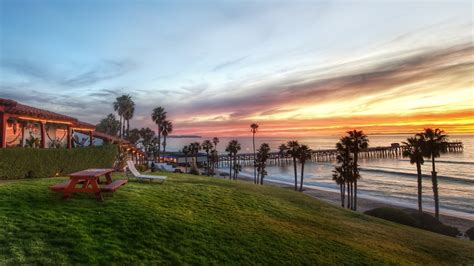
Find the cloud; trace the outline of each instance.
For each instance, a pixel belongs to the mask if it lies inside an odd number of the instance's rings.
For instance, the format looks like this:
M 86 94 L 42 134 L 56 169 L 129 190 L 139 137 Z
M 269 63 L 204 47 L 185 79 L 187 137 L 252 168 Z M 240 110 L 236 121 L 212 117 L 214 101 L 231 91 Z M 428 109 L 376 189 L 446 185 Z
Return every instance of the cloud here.
M 136 67 L 136 64 L 129 60 L 104 60 L 84 71 L 80 72 L 82 70 L 75 66 L 74 67 L 73 74 L 66 74 L 55 71 L 46 64 L 43 64 L 29 60 L 12 58 L 2 59 L 0 67 L 5 71 L 18 75 L 23 79 L 31 81 L 41 80 L 52 85 L 56 85 L 68 88 L 82 87 L 96 84 L 102 81 L 119 77 L 125 75 Z
M 217 65 L 213 68 L 213 71 L 218 71 L 223 69 L 226 68 L 230 67 L 239 63 L 246 59 L 249 56 L 243 56 L 232 60 L 226 61 Z
M 423 82 L 431 83 L 436 81 L 449 79 L 456 83 L 473 81 L 465 73 L 473 73 L 474 63 L 474 47 L 470 43 L 439 49 L 432 49 L 399 55 L 399 57 L 386 59 L 382 56 L 368 59 L 363 65 L 370 65 L 359 70 L 356 65 L 362 62 L 356 62 L 348 69 L 356 69 L 349 72 L 341 72 L 329 73 L 322 77 L 317 68 L 311 74 L 306 71 L 297 72 L 284 78 L 269 82 L 272 77 L 260 77 L 265 83 L 253 87 L 248 93 L 237 96 L 231 93 L 225 93 L 214 97 L 202 98 L 188 106 L 177 106 L 174 111 L 179 112 L 183 115 L 189 113 L 197 115 L 205 115 L 211 113 L 231 113 L 232 118 L 240 119 L 257 115 L 268 115 L 279 109 L 295 110 L 290 106 L 299 105 L 317 105 L 321 103 L 333 101 L 348 101 L 369 96 L 375 96 L 371 99 L 366 101 L 368 107 L 401 94 L 410 94 L 411 92 L 403 89 L 404 86 L 414 86 L 418 83 Z M 230 92 L 241 89 L 236 87 L 225 89 Z M 427 87 L 420 90 L 426 92 Z
M 114 61 L 106 60 L 99 65 L 90 70 L 88 70 L 82 73 L 69 78 L 59 82 L 63 85 L 69 87 L 82 87 L 90 85 L 95 84 L 102 81 L 112 79 L 123 75 L 133 69 L 135 65 L 132 62 L 123 60 L 124 61 Z

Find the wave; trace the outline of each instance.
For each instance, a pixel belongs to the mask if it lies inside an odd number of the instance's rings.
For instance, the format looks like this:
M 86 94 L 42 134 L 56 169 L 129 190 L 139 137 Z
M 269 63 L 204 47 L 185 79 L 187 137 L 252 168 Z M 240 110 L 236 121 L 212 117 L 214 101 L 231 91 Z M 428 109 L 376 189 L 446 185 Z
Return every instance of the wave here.
M 377 168 L 372 168 L 363 167 L 359 168 L 361 171 L 372 172 L 384 173 L 386 174 L 399 175 L 416 178 L 417 174 L 413 173 L 400 171 L 388 170 Z M 465 183 L 474 184 L 474 180 L 470 179 L 463 178 L 450 176 L 446 176 L 438 175 L 438 178 L 445 180 L 448 180 L 454 182 Z M 425 174 L 421 176 L 424 178 L 431 178 L 431 175 L 427 175 Z
M 457 161 L 441 160 L 436 160 L 436 163 L 454 164 L 467 165 L 474 165 L 474 162 L 468 161 Z M 400 161 L 407 161 L 407 162 L 410 160 L 404 159 L 400 159 Z

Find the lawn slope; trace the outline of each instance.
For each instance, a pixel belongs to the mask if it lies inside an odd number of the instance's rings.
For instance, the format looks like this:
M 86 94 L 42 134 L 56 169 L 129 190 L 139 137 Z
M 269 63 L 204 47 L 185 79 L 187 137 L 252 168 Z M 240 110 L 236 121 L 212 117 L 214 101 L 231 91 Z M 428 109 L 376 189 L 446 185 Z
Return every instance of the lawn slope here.
M 127 264 L 139 262 L 150 263 L 183 263 L 276 264 L 371 263 L 474 264 L 474 244 L 381 220 L 335 207 L 312 198 L 306 195 L 277 187 L 252 185 L 248 183 L 176 174 L 170 174 L 168 180 L 163 185 L 130 182 L 103 202 L 97 202 L 91 195 L 75 195 L 66 201 L 48 190 L 48 185 L 60 182 L 63 178 L 10 181 L 0 182 L 0 261 L 7 263 L 59 263 L 108 264 L 112 262 Z

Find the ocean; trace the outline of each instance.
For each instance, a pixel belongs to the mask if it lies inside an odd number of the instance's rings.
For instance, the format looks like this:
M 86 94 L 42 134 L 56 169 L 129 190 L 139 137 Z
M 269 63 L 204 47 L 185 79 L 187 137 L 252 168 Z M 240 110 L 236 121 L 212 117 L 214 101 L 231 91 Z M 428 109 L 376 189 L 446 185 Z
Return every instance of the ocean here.
M 447 214 L 474 220 L 474 135 L 453 135 L 449 137 L 450 141 L 462 141 L 464 145 L 464 151 L 460 153 L 450 153 L 442 154 L 440 158 L 436 158 L 436 166 L 438 174 L 440 206 L 440 212 Z M 394 158 L 366 159 L 359 160 L 361 178 L 358 184 L 358 197 L 377 200 L 401 206 L 417 208 L 417 181 L 415 165 L 411 165 L 408 158 Z M 336 162 L 320 162 L 314 163 L 310 162 L 305 165 L 304 187 L 307 187 L 339 192 L 339 188 L 332 179 L 332 172 Z M 423 176 L 423 205 L 425 211 L 434 211 L 434 207 L 431 177 L 431 161 L 426 161 L 422 168 Z M 267 180 L 289 184 L 294 184 L 293 164 L 282 166 L 267 166 Z M 300 143 L 309 145 L 313 149 L 332 149 L 338 140 L 339 136 L 321 136 L 323 137 L 296 138 Z M 369 135 L 370 146 L 387 146 L 393 143 L 400 143 L 411 135 Z M 242 145 L 241 153 L 252 152 L 252 137 L 240 138 L 221 138 L 218 147 L 219 152 L 223 152 L 227 143 L 232 139 L 237 139 Z M 278 151 L 279 144 L 287 142 L 290 138 L 262 137 L 257 136 L 255 141 L 257 147 L 262 143 L 268 143 L 273 151 Z M 185 145 L 193 141 L 203 142 L 205 138 L 191 139 L 169 139 L 167 148 L 171 151 L 179 150 Z M 253 167 L 244 167 L 240 175 L 253 177 Z

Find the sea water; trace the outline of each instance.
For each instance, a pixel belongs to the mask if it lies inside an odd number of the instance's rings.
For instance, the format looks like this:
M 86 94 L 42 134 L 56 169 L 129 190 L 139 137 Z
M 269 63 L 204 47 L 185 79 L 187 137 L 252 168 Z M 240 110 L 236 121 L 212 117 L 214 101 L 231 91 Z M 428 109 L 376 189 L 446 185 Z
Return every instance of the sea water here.
M 438 174 L 438 183 L 441 214 L 443 213 L 474 219 L 474 135 L 451 135 L 449 141 L 462 141 L 464 146 L 464 152 L 442 154 L 440 158 L 436 158 L 436 170 Z M 408 158 L 395 158 L 361 159 L 359 163 L 361 178 L 358 184 L 358 196 L 378 200 L 398 205 L 417 208 L 417 183 L 416 166 L 411 164 Z M 332 179 L 332 172 L 336 162 L 309 162 L 305 164 L 304 186 L 339 192 L 339 188 Z M 425 211 L 434 211 L 434 206 L 431 176 L 431 159 L 425 159 L 425 163 L 422 167 L 423 179 L 423 205 Z M 294 172 L 292 163 L 281 166 L 267 166 L 268 175 L 265 179 L 289 184 L 294 184 Z M 296 138 L 300 143 L 308 145 L 313 149 L 333 149 L 338 140 L 339 136 L 323 136 L 325 137 Z M 369 140 L 369 146 L 373 147 L 380 146 L 388 146 L 392 143 L 399 143 L 405 140 L 410 135 L 370 135 Z M 217 149 L 223 153 L 227 144 L 231 139 L 237 139 L 241 144 L 242 148 L 241 153 L 253 152 L 251 136 L 245 138 L 221 138 Z M 255 141 L 257 149 L 261 143 L 268 143 L 273 151 L 278 151 L 278 146 L 292 138 L 274 138 L 256 137 Z M 185 145 L 195 141 L 202 142 L 205 138 L 200 139 L 168 139 L 170 150 L 179 150 Z M 242 168 L 241 175 L 253 177 L 253 166 Z M 300 167 L 298 163 L 298 180 L 300 173 Z

